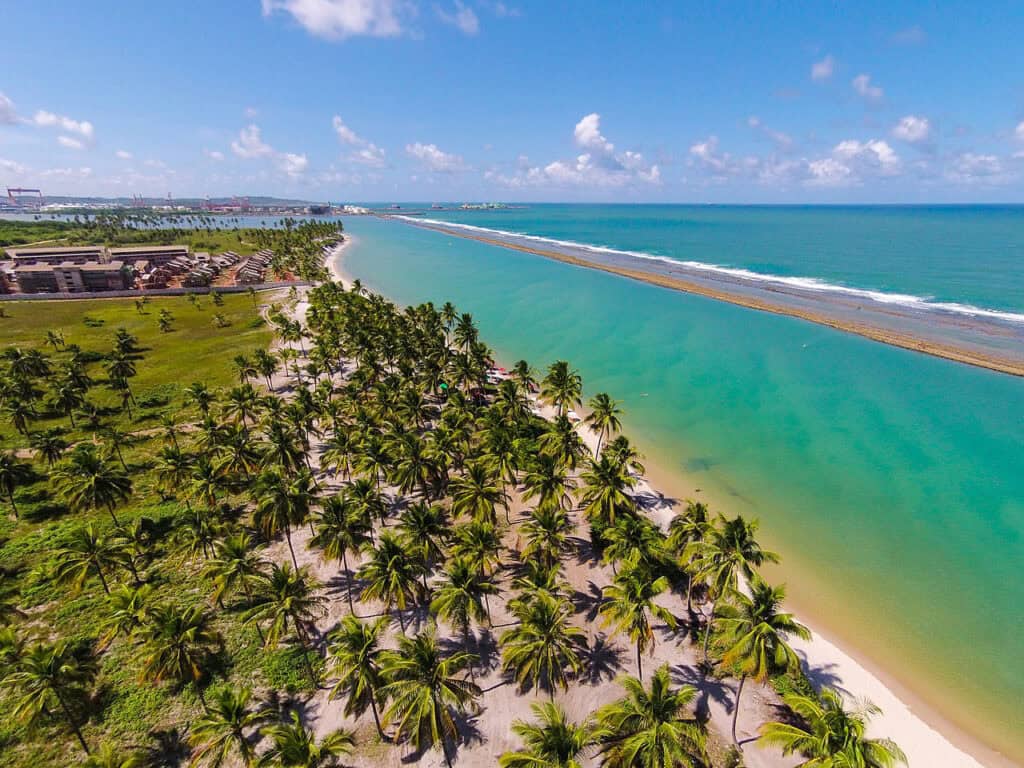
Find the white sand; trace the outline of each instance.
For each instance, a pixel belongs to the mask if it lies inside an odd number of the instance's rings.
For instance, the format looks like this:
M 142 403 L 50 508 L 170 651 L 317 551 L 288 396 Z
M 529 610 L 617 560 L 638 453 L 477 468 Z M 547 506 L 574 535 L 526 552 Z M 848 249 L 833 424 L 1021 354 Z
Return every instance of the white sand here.
M 973 742 L 967 734 L 957 733 L 955 738 L 969 744 L 978 757 L 970 755 L 933 727 L 878 677 L 846 652 L 813 629 L 811 641 L 791 640 L 812 680 L 827 676 L 829 684 L 841 691 L 851 704 L 856 700 L 868 699 L 883 710 L 869 725 L 869 735 L 894 739 L 906 753 L 911 768 L 1005 768 L 1016 765 L 997 753 Z M 512 686 L 505 687 L 509 695 L 494 696 L 497 691 L 486 695 L 486 711 L 477 721 L 485 741 L 478 747 L 464 746 L 460 749 L 460 765 L 491 765 L 497 753 L 517 745 L 508 732 L 508 723 L 514 717 L 528 717 L 532 696 L 512 696 Z M 761 717 L 769 715 L 778 698 L 773 691 L 749 684 L 745 690 L 739 728 L 741 741 L 754 737 Z M 573 687 L 567 695 L 556 697 L 573 717 L 582 717 L 598 704 L 616 697 L 615 686 L 608 680 L 593 687 Z M 731 717 L 734 681 L 725 681 L 706 698 L 714 729 L 725 736 Z M 686 643 L 673 643 L 659 639 L 653 658 L 644 660 L 648 670 L 665 661 L 681 668 L 693 668 L 692 648 Z M 749 768 L 795 765 L 796 761 L 748 742 L 743 754 Z M 662 494 L 642 478 L 635 492 L 658 500 L 647 511 L 663 528 L 676 512 Z M 345 240 L 327 257 L 327 265 L 335 279 L 349 287 L 353 278 L 342 267 L 343 251 L 355 241 L 346 233 Z M 336 723 L 341 710 L 337 702 L 319 702 L 330 720 Z M 593 573 L 585 574 L 569 573 L 574 586 L 580 577 L 602 584 L 611 580 Z M 592 451 L 598 436 L 582 426 L 579 432 Z M 477 680 L 485 688 L 501 680 L 492 673 Z M 630 650 L 626 648 L 625 672 L 632 669 Z M 435 752 L 426 756 L 432 765 L 440 756 Z M 379 754 L 376 766 L 390 762 Z M 545 417 L 553 416 L 551 408 L 543 408 Z M 681 616 L 677 605 L 665 605 Z M 297 314 L 302 315 L 305 306 L 299 305 Z M 501 623 L 496 611 L 495 624 Z M 943 723 L 943 729 L 954 729 Z

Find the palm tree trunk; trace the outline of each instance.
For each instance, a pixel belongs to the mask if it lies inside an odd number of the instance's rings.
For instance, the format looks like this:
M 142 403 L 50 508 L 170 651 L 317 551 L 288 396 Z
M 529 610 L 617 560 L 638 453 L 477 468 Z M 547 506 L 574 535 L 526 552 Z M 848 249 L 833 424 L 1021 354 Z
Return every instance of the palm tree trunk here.
M 703 646 L 703 659 L 706 663 L 708 656 L 709 642 L 712 630 L 714 618 L 719 600 L 717 596 L 712 605 L 712 610 L 707 622 L 705 630 L 705 636 Z
M 14 494 L 13 488 L 9 490 L 8 495 L 9 502 L 12 508 L 15 518 L 15 519 L 19 519 L 19 512 L 14 499 Z
M 121 528 L 120 523 L 114 512 L 114 506 L 112 503 L 107 505 L 109 513 L 113 520 L 116 527 Z
M 347 561 L 347 553 L 343 551 L 342 556 L 346 579 L 346 591 L 351 614 L 354 616 L 354 605 L 352 595 L 353 586 L 352 581 L 352 576 Z
M 371 696 L 370 701 L 371 709 L 376 727 L 382 740 L 388 741 L 388 738 L 384 732 L 380 721 L 375 699 L 376 697 L 376 692 L 371 690 Z
M 746 677 L 746 675 L 742 675 L 737 689 L 736 698 L 734 705 L 734 709 L 732 723 L 732 736 L 734 743 L 738 746 L 740 746 L 738 741 L 736 732 L 738 716 L 740 705 L 740 700 Z
M 295 554 L 292 544 L 290 529 L 290 526 L 286 525 L 285 527 L 286 537 L 287 542 L 293 563 L 296 570 L 299 568 Z
M 74 718 L 68 706 L 63 697 L 57 689 L 53 688 L 54 693 L 74 733 L 87 756 L 91 754 L 90 750 L 79 727 Z
M 643 677 L 642 668 L 642 663 L 641 642 L 638 638 L 636 646 L 636 654 L 638 673 L 638 677 L 642 682 Z

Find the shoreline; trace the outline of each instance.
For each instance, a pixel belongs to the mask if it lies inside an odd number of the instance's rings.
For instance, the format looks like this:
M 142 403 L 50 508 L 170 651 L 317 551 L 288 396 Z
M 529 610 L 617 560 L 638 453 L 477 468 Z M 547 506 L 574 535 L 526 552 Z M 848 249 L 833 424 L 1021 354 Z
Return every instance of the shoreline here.
M 868 324 L 834 318 L 818 312 L 797 308 L 755 297 L 704 286 L 692 281 L 660 274 L 590 261 L 564 253 L 467 233 L 419 222 L 401 220 L 400 223 L 508 249 L 552 259 L 575 266 L 598 270 L 662 287 L 705 297 L 756 310 L 803 320 L 904 349 L 959 363 L 1024 378 L 1024 361 L 987 353 L 966 347 L 952 345 Z
M 813 611 L 805 613 L 800 604 L 790 601 L 791 606 L 801 618 L 811 617 L 807 623 L 814 635 L 809 643 L 796 638 L 792 644 L 801 657 L 805 670 L 823 670 L 839 681 L 837 685 L 849 700 L 867 698 L 883 710 L 868 727 L 871 734 L 891 738 L 906 752 L 910 768 L 929 768 L 933 766 L 956 766 L 966 768 L 1018 768 L 1019 764 L 995 750 L 928 704 L 926 700 L 870 660 L 868 656 L 849 646 L 840 646 L 831 633 L 820 633 Z M 679 500 L 695 496 L 693 488 L 685 487 L 694 479 L 666 469 L 656 461 L 647 460 L 647 471 L 640 481 L 650 492 Z M 326 262 L 332 277 L 348 289 L 355 278 L 342 264 L 344 250 L 356 241 L 346 233 L 344 242 L 330 252 Z M 725 503 L 712 489 L 701 489 L 696 497 L 710 502 L 721 512 L 735 513 L 734 504 Z M 580 429 L 585 440 L 594 440 L 588 429 Z M 668 518 L 656 522 L 667 524 Z

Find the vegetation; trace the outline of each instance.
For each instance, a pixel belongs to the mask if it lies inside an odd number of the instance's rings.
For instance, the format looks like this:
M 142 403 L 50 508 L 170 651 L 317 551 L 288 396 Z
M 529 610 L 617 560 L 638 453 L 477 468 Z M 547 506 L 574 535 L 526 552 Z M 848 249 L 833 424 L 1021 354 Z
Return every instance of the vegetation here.
M 696 692 L 663 663 L 667 647 L 681 658 L 707 658 L 706 676 L 738 680 L 731 711 L 738 711 L 744 683 L 800 679 L 789 638 L 807 631 L 782 609 L 783 589 L 765 584 L 757 569 L 775 557 L 757 543 L 755 521 L 710 516 L 701 504 L 689 504 L 664 532 L 649 520 L 633 495 L 641 459 L 621 431 L 619 404 L 606 395 L 592 397 L 593 453 L 567 414 L 583 402 L 582 380 L 566 361 L 555 362 L 538 382 L 526 362 L 496 386 L 487 379 L 494 362 L 469 315 L 427 305 L 400 310 L 380 297 L 327 282 L 310 291 L 308 307 L 272 305 L 266 315 L 280 343 L 271 353 L 267 330 L 236 334 L 244 309 L 225 296 L 220 311 L 239 314 L 226 345 L 216 324 L 192 322 L 205 311 L 184 300 L 173 307 L 171 329 L 161 333 L 156 317 L 109 303 L 87 305 L 98 326 L 75 320 L 19 332 L 1 356 L 0 387 L 8 449 L 0 455 L 0 492 L 7 517 L 0 532 L 0 705 L 12 716 L 0 726 L 0 765 L 222 765 L 311 766 L 381 763 L 381 751 L 458 763 L 493 697 L 539 692 L 532 719 L 512 725 L 521 747 L 488 759 L 503 766 L 576 766 L 592 759 L 609 768 L 722 765 L 718 733 L 694 713 Z M 864 737 L 865 714 L 847 713 L 835 693 L 815 694 L 803 680 L 786 699 L 795 718 L 761 727 L 762 742 L 824 765 L 892 765 L 902 757 L 894 745 Z M 559 698 L 571 687 L 595 685 L 618 676 L 621 699 L 594 701 L 591 713 L 573 720 Z M 530 400 L 537 389 L 554 418 L 535 415 Z M 644 658 L 661 652 L 663 658 L 644 676 Z M 200 354 L 205 343 L 220 350 L 214 360 Z M 168 399 L 154 406 L 156 380 Z

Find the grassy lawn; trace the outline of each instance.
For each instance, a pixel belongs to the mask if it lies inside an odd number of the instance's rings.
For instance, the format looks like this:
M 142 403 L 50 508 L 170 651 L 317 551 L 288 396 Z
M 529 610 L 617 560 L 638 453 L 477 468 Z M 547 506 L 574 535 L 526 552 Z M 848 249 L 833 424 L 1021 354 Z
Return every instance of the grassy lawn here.
M 66 355 L 44 344 L 47 330 L 60 331 L 68 344 L 77 344 L 85 351 L 106 355 L 112 348 L 115 331 L 121 327 L 138 338 L 142 357 L 137 362 L 137 375 L 130 382 L 139 406 L 131 419 L 118 411 L 110 414 L 111 423 L 124 431 L 135 431 L 159 424 L 160 415 L 166 412 L 181 414 L 181 391 L 193 381 L 202 381 L 212 388 L 230 386 L 236 382 L 232 364 L 234 356 L 269 347 L 271 336 L 250 296 L 243 294 L 223 295 L 223 306 L 217 307 L 209 297 L 196 297 L 195 305 L 185 296 L 152 298 L 140 314 L 133 299 L 3 303 L 6 317 L 0 318 L 1 351 L 5 347 L 40 348 L 56 364 Z M 91 364 L 89 373 L 98 382 L 88 395 L 100 407 L 116 408 L 121 403 L 116 393 L 104 386 L 102 363 Z M 0 447 L 13 447 L 25 442 L 7 421 L 0 423 Z M 63 417 L 48 418 L 44 417 L 32 423 L 32 430 L 68 425 Z M 162 333 L 157 321 L 162 308 L 173 314 L 173 331 Z M 214 316 L 220 313 L 229 324 L 222 328 L 215 325 Z M 84 437 L 86 433 L 73 431 L 67 436 L 71 439 Z M 269 301 L 264 293 L 257 301 Z
M 242 255 L 248 255 L 258 249 L 251 236 L 255 230 L 181 227 L 138 231 L 124 229 L 107 231 L 87 228 L 62 221 L 17 221 L 0 219 L 0 247 L 14 247 L 34 243 L 68 246 L 100 244 L 115 247 L 124 247 L 134 245 L 158 245 L 187 244 L 195 251 L 219 252 L 232 250 Z

